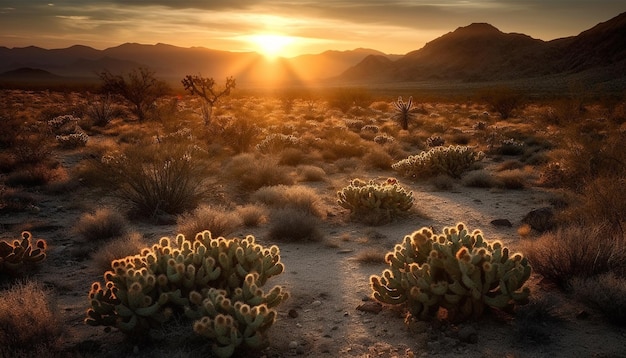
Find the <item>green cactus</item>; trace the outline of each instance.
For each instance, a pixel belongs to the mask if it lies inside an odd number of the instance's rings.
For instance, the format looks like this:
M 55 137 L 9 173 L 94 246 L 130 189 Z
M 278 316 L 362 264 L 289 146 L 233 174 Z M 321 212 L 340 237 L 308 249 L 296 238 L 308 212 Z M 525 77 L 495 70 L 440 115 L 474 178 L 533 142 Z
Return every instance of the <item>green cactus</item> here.
M 411 317 L 419 319 L 433 319 L 441 307 L 446 309 L 450 320 L 461 321 L 480 317 L 486 306 L 510 311 L 516 304 L 526 304 L 530 292 L 528 288 L 523 286 L 532 271 L 527 259 L 518 253 L 511 255 L 508 249 L 498 241 L 490 242 L 485 241 L 481 232 L 477 230 L 470 234 L 465 225 L 460 223 L 452 228 L 445 228 L 443 234 L 435 235 L 429 228 L 423 228 L 405 237 L 402 243 L 397 245 L 394 250 L 386 255 L 386 261 L 390 266 L 381 276 L 371 275 L 370 280 L 374 298 L 383 303 L 394 305 L 405 305 Z
M 208 231 L 197 234 L 193 242 L 180 235 L 173 240 L 165 237 L 150 248 L 143 249 L 140 254 L 113 261 L 110 270 L 104 274 L 105 284 L 94 283 L 89 294 L 90 305 L 85 323 L 96 326 L 114 327 L 131 336 L 141 336 L 164 323 L 174 314 L 183 315 L 196 320 L 193 327 L 196 332 L 209 338 L 214 342 L 214 351 L 219 357 L 232 355 L 236 347 L 242 344 L 255 348 L 266 343 L 265 331 L 275 320 L 276 312 L 273 308 L 288 298 L 288 293 L 278 285 L 265 294 L 261 288 L 269 278 L 284 272 L 277 246 L 265 248 L 255 243 L 254 237 L 226 239 L 222 237 L 214 239 Z
M 408 211 L 413 206 L 413 199 L 412 192 L 405 190 L 394 178 L 390 178 L 382 183 L 377 183 L 372 180 L 366 182 L 359 179 L 352 180 L 350 184 L 337 193 L 338 199 L 337 203 L 342 207 L 350 210 L 353 219 L 374 225 L 386 223 Z
M 480 151 L 476 153 L 471 147 L 463 146 L 449 146 L 447 147 L 436 147 L 417 155 L 411 156 L 398 162 L 393 164 L 392 168 L 404 176 L 416 179 L 426 178 L 442 174 L 446 174 L 454 178 L 460 178 L 461 174 L 466 171 L 476 162 L 484 159 L 484 153 Z
M 18 274 L 25 265 L 35 264 L 40 262 L 45 259 L 46 255 L 45 251 L 47 246 L 46 240 L 41 239 L 37 240 L 33 245 L 32 233 L 25 231 L 21 235 L 21 239 L 14 240 L 13 242 L 4 241 L 0 241 L 0 274 L 5 273 L 12 275 Z

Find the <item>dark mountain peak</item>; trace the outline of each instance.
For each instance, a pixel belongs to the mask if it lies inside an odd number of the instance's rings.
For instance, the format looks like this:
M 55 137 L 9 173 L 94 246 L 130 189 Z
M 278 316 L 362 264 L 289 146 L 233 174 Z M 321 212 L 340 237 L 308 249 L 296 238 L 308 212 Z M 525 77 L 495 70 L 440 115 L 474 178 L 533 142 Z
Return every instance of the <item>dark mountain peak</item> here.
M 450 33 L 453 35 L 470 36 L 481 36 L 498 35 L 503 33 L 498 29 L 492 25 L 487 23 L 473 23 L 467 26 L 457 28 L 454 32 Z
M 5 72 L 0 74 L 0 78 L 9 79 L 39 79 L 54 78 L 59 77 L 50 72 L 42 69 L 26 67 L 22 67 L 17 69 Z

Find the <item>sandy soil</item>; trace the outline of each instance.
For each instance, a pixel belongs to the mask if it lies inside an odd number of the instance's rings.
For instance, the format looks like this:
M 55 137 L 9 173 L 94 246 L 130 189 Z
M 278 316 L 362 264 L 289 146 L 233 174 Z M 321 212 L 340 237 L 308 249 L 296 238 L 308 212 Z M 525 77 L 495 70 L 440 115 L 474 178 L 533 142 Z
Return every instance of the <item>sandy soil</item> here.
M 334 193 L 350 179 L 346 174 L 334 174 L 316 188 L 325 199 L 329 213 L 321 228 L 325 238 L 322 242 L 300 243 L 273 243 L 264 239 L 267 228 L 262 226 L 249 231 L 241 230 L 235 235 L 253 234 L 264 245 L 279 244 L 286 272 L 270 280 L 267 285 L 283 285 L 291 292 L 291 298 L 279 307 L 279 318 L 270 331 L 271 346 L 263 352 L 243 352 L 240 356 L 283 357 L 427 357 L 431 356 L 460 357 L 626 357 L 626 330 L 606 324 L 598 314 L 574 302 L 571 298 L 533 276 L 529 283 L 533 291 L 533 299 L 551 299 L 554 317 L 537 321 L 499 314 L 488 315 L 480 321 L 457 325 L 435 322 L 414 324 L 410 328 L 404 324 L 402 312 L 388 307 L 380 307 L 370 299 L 369 275 L 381 273 L 386 265 L 364 263 L 356 259 L 361 251 L 374 248 L 382 253 L 388 251 L 406 235 L 424 226 L 430 226 L 438 230 L 454 224 L 461 218 L 471 229 L 481 228 L 489 240 L 498 238 L 514 249 L 519 241 L 516 229 L 522 217 L 529 211 L 546 205 L 547 194 L 538 189 L 508 190 L 478 189 L 463 187 L 457 183 L 452 191 L 438 192 L 428 185 L 402 181 L 403 186 L 414 191 L 416 212 L 408 218 L 383 226 L 371 227 L 347 221 L 347 213 L 334 204 Z M 194 345 L 183 339 L 158 341 L 155 348 L 149 345 L 128 346 L 119 332 L 107 333 L 100 327 L 90 327 L 83 324 L 89 285 L 103 275 L 89 260 L 80 260 L 72 256 L 75 240 L 68 230 L 83 212 L 106 203 L 107 198 L 94 197 L 80 191 L 66 196 L 40 195 L 40 205 L 30 212 L 0 215 L 0 225 L 5 235 L 13 236 L 23 230 L 31 230 L 36 237 L 46 238 L 50 246 L 47 261 L 35 277 L 54 291 L 65 328 L 64 345 L 68 351 L 81 352 L 77 356 L 94 357 L 144 356 L 207 356 L 209 350 L 204 348 L 185 348 L 181 345 Z M 147 240 L 156 240 L 162 236 L 173 236 L 175 227 L 136 222 L 134 229 L 143 233 Z M 493 219 L 509 219 L 514 227 L 497 227 L 490 224 Z M 80 154 L 66 154 L 63 160 L 67 166 L 76 161 Z M 366 173 L 371 178 L 384 178 L 384 173 Z

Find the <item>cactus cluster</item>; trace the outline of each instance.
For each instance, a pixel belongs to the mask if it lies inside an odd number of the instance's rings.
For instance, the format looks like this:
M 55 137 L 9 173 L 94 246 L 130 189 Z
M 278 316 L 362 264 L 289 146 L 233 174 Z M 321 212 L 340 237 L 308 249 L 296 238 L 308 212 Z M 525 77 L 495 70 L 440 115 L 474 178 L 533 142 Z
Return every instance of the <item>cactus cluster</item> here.
M 26 265 L 38 263 L 45 259 L 46 255 L 45 251 L 47 246 L 46 241 L 42 239 L 37 240 L 33 245 L 32 233 L 25 231 L 21 235 L 21 239 L 18 239 L 11 242 L 7 241 L 0 241 L 0 274 L 5 273 L 13 275 L 19 273 L 22 268 Z
M 353 179 L 349 185 L 337 193 L 338 197 L 338 204 L 344 208 L 350 210 L 352 218 L 356 220 L 375 225 L 389 222 L 394 218 L 408 211 L 413 206 L 413 199 L 412 192 L 405 190 L 394 178 L 390 178 L 382 183 L 378 183 L 373 180 L 368 182 L 358 179 Z
M 402 175 L 416 179 L 432 177 L 441 174 L 446 174 L 454 178 L 460 178 L 461 174 L 470 168 L 476 162 L 484 159 L 484 153 L 480 151 L 476 152 L 471 147 L 465 146 L 450 146 L 446 147 L 435 147 L 429 150 L 402 160 L 392 165 L 392 168 Z
M 517 304 L 527 303 L 530 290 L 523 286 L 532 271 L 526 258 L 519 253 L 512 254 L 499 241 L 487 242 L 479 229 L 470 234 L 464 224 L 460 223 L 455 227 L 443 229 L 443 234 L 435 235 L 429 228 L 423 228 L 405 237 L 402 243 L 397 245 L 394 250 L 386 255 L 386 262 L 391 266 L 379 276 L 374 275 L 369 278 L 374 298 L 383 303 L 395 305 L 406 305 L 410 317 L 417 319 L 431 319 L 436 316 L 440 308 L 447 310 L 447 319 L 457 322 L 479 318 L 487 307 L 510 310 Z
M 297 147 L 300 143 L 300 139 L 292 135 L 287 135 L 279 133 L 274 133 L 265 137 L 256 147 L 262 154 L 278 153 L 286 148 L 290 148 Z
M 63 115 L 54 118 L 48 121 L 48 126 L 56 136 L 55 137 L 60 147 L 67 149 L 71 149 L 85 146 L 89 138 L 87 134 L 78 124 L 80 119 L 71 115 Z
M 241 344 L 251 348 L 260 348 L 267 343 L 266 331 L 273 323 L 277 314 L 273 308 L 288 298 L 288 293 L 277 285 L 266 294 L 261 288 L 269 278 L 284 272 L 277 246 L 266 248 L 256 244 L 253 235 L 242 239 L 212 238 L 210 232 L 205 231 L 197 235 L 193 242 L 180 235 L 173 241 L 166 237 L 160 239 L 159 243 L 143 250 L 140 254 L 112 261 L 112 269 L 104 274 L 105 284 L 93 282 L 89 296 L 91 307 L 87 312 L 86 324 L 98 326 L 114 327 L 131 336 L 144 336 L 153 328 L 159 327 L 174 315 L 184 316 L 194 320 L 194 331 L 211 339 L 214 352 L 220 357 L 230 357 Z

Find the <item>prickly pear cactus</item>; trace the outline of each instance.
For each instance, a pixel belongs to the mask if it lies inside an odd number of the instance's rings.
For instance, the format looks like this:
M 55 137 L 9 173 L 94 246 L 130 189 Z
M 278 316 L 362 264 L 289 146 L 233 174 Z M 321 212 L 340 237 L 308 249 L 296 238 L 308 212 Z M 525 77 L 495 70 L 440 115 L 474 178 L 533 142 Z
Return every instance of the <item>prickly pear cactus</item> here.
M 484 153 L 474 151 L 471 147 L 465 146 L 449 146 L 447 147 L 435 147 L 429 150 L 402 160 L 392 165 L 392 168 L 404 176 L 416 179 L 426 178 L 442 174 L 446 174 L 454 178 L 460 178 L 461 174 L 466 171 L 476 162 L 484 159 Z
M 523 286 L 532 271 L 527 259 L 518 253 L 512 254 L 499 241 L 489 242 L 485 241 L 481 232 L 477 230 L 470 234 L 465 225 L 459 222 L 456 227 L 445 228 L 442 234 L 436 236 L 429 228 L 423 228 L 405 237 L 401 244 L 396 245 L 394 251 L 387 254 L 386 260 L 390 267 L 383 272 L 382 276 L 371 275 L 370 282 L 374 298 L 383 303 L 395 305 L 406 305 L 410 317 L 418 319 L 430 319 L 436 316 L 440 308 L 446 308 L 449 320 L 457 322 L 480 317 L 486 307 L 501 309 L 511 309 L 517 304 L 526 304 L 530 292 L 528 288 Z
M 5 273 L 12 275 L 19 274 L 21 269 L 26 265 L 35 264 L 40 262 L 45 259 L 46 255 L 45 251 L 47 246 L 46 241 L 42 239 L 40 239 L 33 243 L 32 233 L 25 231 L 21 235 L 21 239 L 14 240 L 13 242 L 4 241 L 0 241 L 0 274 Z
M 413 206 L 413 199 L 412 192 L 405 190 L 394 178 L 390 178 L 382 183 L 378 183 L 372 180 L 366 182 L 359 179 L 352 180 L 350 184 L 337 193 L 338 197 L 338 204 L 344 208 L 350 210 L 353 219 L 368 224 L 375 225 L 387 223 L 406 212 Z
M 232 355 L 236 347 L 243 344 L 257 349 L 267 343 L 265 332 L 273 323 L 277 314 L 273 308 L 288 298 L 288 293 L 278 285 L 266 293 L 261 288 L 269 278 L 284 272 L 284 267 L 280 260 L 278 247 L 265 248 L 255 243 L 253 235 L 240 239 L 212 238 L 210 232 L 206 231 L 198 234 L 193 242 L 180 235 L 173 241 L 166 237 L 150 248 L 143 249 L 140 254 L 112 261 L 112 270 L 104 273 L 105 285 L 95 281 L 88 296 L 91 304 L 85 323 L 96 326 L 114 327 L 131 336 L 147 335 L 151 328 L 159 327 L 174 315 L 184 316 L 196 320 L 193 327 L 196 332 L 209 338 L 214 342 L 213 349 L 218 356 L 225 357 Z

